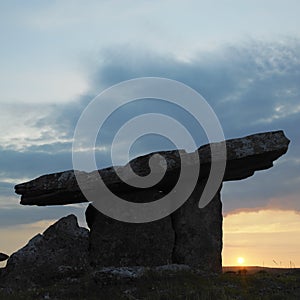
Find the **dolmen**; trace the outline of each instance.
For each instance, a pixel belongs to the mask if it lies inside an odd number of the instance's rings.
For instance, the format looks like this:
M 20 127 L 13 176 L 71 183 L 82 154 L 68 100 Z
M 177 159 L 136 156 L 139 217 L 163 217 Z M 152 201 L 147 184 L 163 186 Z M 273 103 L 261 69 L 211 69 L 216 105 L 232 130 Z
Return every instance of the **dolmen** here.
M 250 177 L 257 171 L 271 168 L 274 161 L 287 152 L 289 141 L 281 130 L 250 135 L 242 138 L 226 140 L 226 168 L 221 182 L 212 199 L 205 207 L 199 208 L 199 201 L 205 186 L 210 169 L 211 159 L 210 144 L 201 147 L 193 153 L 184 153 L 188 156 L 198 153 L 200 160 L 200 170 L 196 185 L 189 197 L 178 209 L 161 219 L 155 221 L 143 223 L 130 223 L 117 220 L 105 215 L 90 203 L 86 211 L 86 220 L 90 231 L 79 229 L 74 216 L 68 218 L 72 225 L 69 229 L 56 225 L 31 242 L 31 246 L 35 243 L 46 243 L 50 239 L 49 232 L 55 232 L 55 228 L 61 228 L 66 238 L 65 242 L 68 249 L 78 246 L 85 257 L 78 253 L 64 264 L 74 264 L 74 259 L 81 260 L 80 266 L 86 264 L 94 268 L 114 266 L 114 267 L 145 266 L 151 267 L 172 264 L 181 264 L 211 272 L 220 272 L 222 268 L 222 209 L 221 194 L 222 182 L 227 181 L 241 180 Z M 167 168 L 164 176 L 158 184 L 148 188 L 137 188 L 124 183 L 118 176 L 113 167 L 93 171 L 89 173 L 81 172 L 80 176 L 84 177 L 92 189 L 96 178 L 100 174 L 107 187 L 115 194 L 130 202 L 139 203 L 153 202 L 168 194 L 177 182 L 180 169 L 180 157 L 177 150 L 152 153 L 136 158 L 129 163 L 136 174 L 143 176 L 149 174 L 149 159 L 154 154 L 160 154 L 167 163 Z M 17 194 L 21 195 L 21 204 L 42 206 L 63 205 L 88 202 L 81 190 L 76 179 L 74 170 L 45 175 L 28 182 L 16 185 L 15 190 Z M 59 235 L 57 254 L 61 251 L 62 255 L 67 255 L 62 249 L 64 241 Z M 15 261 L 17 255 L 13 254 L 7 264 L 7 268 Z M 102 198 L 102 193 L 98 189 L 96 197 Z M 119 171 L 128 166 L 118 166 Z M 88 244 L 86 248 L 79 240 Z M 45 246 L 40 247 L 46 254 Z M 217 142 L 214 146 L 219 147 Z

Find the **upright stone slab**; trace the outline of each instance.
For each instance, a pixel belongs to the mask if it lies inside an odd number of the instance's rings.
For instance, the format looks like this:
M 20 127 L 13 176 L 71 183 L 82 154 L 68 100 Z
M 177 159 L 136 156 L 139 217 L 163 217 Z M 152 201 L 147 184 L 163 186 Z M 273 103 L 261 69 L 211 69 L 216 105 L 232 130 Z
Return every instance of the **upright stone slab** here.
M 164 218 L 160 220 L 147 223 L 128 223 L 115 220 L 101 213 L 90 204 L 86 212 L 86 216 L 87 222 L 90 228 L 89 251 L 90 261 L 92 266 L 142 266 L 156 266 L 170 264 L 172 261 L 172 256 L 174 241 L 174 233 L 170 216 Z M 132 198 L 141 198 L 142 202 L 146 202 L 155 200 L 157 192 L 152 190 L 132 194 Z
M 200 197 L 203 190 L 205 181 L 198 183 L 194 191 L 187 201 L 177 210 L 172 215 L 173 227 L 175 231 L 175 241 L 173 253 L 172 262 L 178 264 L 184 264 L 196 267 L 202 270 L 207 270 L 216 272 L 220 272 L 222 269 L 222 259 L 221 255 L 222 247 L 222 206 L 220 194 L 220 190 L 208 205 L 201 209 L 198 206 Z

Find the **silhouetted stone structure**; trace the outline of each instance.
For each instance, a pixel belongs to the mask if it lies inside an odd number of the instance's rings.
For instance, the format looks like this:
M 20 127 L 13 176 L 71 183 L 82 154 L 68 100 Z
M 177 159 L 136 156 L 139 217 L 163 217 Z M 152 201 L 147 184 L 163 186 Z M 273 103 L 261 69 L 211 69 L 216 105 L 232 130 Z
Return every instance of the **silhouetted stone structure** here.
M 109 218 L 90 205 L 86 212 L 87 223 L 90 228 L 89 241 L 89 261 L 92 266 L 154 266 L 174 263 L 187 265 L 205 270 L 219 272 L 222 266 L 221 254 L 222 248 L 222 207 L 220 193 L 221 187 L 210 203 L 205 207 L 199 210 L 198 203 L 210 171 L 211 158 L 210 145 L 201 146 L 195 153 L 183 153 L 189 158 L 198 153 L 200 158 L 200 172 L 198 182 L 193 192 L 187 201 L 178 209 L 170 215 L 160 220 L 148 223 L 136 224 L 122 222 Z M 276 131 L 251 135 L 246 137 L 226 141 L 227 155 L 227 163 L 223 181 L 240 180 L 253 175 L 255 171 L 267 169 L 273 166 L 273 161 L 277 159 L 287 151 L 289 142 L 282 131 Z M 20 184 L 15 187 L 16 193 L 21 195 L 21 205 L 62 205 L 74 203 L 87 202 L 78 185 L 73 170 L 53 174 L 45 175 L 26 183 Z M 180 159 L 178 150 L 157 152 L 166 159 L 167 169 L 164 177 L 158 184 L 150 188 L 141 190 L 125 184 L 117 175 L 112 167 L 88 173 L 82 172 L 79 175 L 85 177 L 90 190 L 96 187 L 99 172 L 109 189 L 131 202 L 150 202 L 156 200 L 170 191 L 176 183 L 180 169 Z M 147 155 L 136 158 L 123 167 L 117 167 L 125 172 L 129 166 L 140 176 L 147 175 L 150 171 L 148 162 L 152 154 Z M 217 148 L 222 144 L 217 143 L 213 145 Z M 100 198 L 102 191 L 98 191 Z

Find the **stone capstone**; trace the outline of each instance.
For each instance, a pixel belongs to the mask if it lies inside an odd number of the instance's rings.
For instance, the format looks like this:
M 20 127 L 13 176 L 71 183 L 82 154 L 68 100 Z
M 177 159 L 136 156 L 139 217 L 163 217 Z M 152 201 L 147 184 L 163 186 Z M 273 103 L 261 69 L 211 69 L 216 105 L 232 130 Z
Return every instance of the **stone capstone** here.
M 28 182 L 16 185 L 15 188 L 16 193 L 21 195 L 21 204 L 26 205 L 61 205 L 84 202 L 87 202 L 77 183 L 75 172 L 85 184 L 85 188 L 91 191 L 95 190 L 97 194 L 101 195 L 99 174 L 107 187 L 112 191 L 116 193 L 132 193 L 137 191 L 137 189 L 123 182 L 118 176 L 114 167 L 130 181 L 130 174 L 127 170 L 131 167 L 137 175 L 142 176 L 149 174 L 149 158 L 158 153 L 160 158 L 156 160 L 157 170 L 160 170 L 159 166 L 167 162 L 167 168 L 166 172 L 161 169 L 165 174 L 163 178 L 154 188 L 158 191 L 162 191 L 166 194 L 174 186 L 178 179 L 178 175 L 180 171 L 181 162 L 179 153 L 183 154 L 188 164 L 192 167 L 195 160 L 195 155 L 199 155 L 200 163 L 200 179 L 206 179 L 209 173 L 211 162 L 211 146 L 217 154 L 222 150 L 225 142 L 227 150 L 226 161 L 226 168 L 223 181 L 240 180 L 253 175 L 255 171 L 267 169 L 273 166 L 273 161 L 277 159 L 287 151 L 289 142 L 282 131 L 275 131 L 256 134 L 240 138 L 227 140 L 223 142 L 210 144 L 202 146 L 194 152 L 187 154 L 184 150 L 162 151 L 153 153 L 139 157 L 134 159 L 124 166 L 116 166 L 94 171 L 89 173 L 81 171 L 68 171 L 45 175 Z M 222 152 L 217 158 L 223 159 Z

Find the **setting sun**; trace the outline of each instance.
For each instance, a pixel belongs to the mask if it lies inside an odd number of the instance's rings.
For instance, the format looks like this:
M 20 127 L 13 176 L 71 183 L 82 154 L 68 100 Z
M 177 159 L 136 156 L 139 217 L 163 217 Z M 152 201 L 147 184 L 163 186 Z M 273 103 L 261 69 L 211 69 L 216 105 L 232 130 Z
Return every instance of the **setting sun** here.
M 244 264 L 245 260 L 243 257 L 238 257 L 237 260 L 238 264 L 240 265 Z

